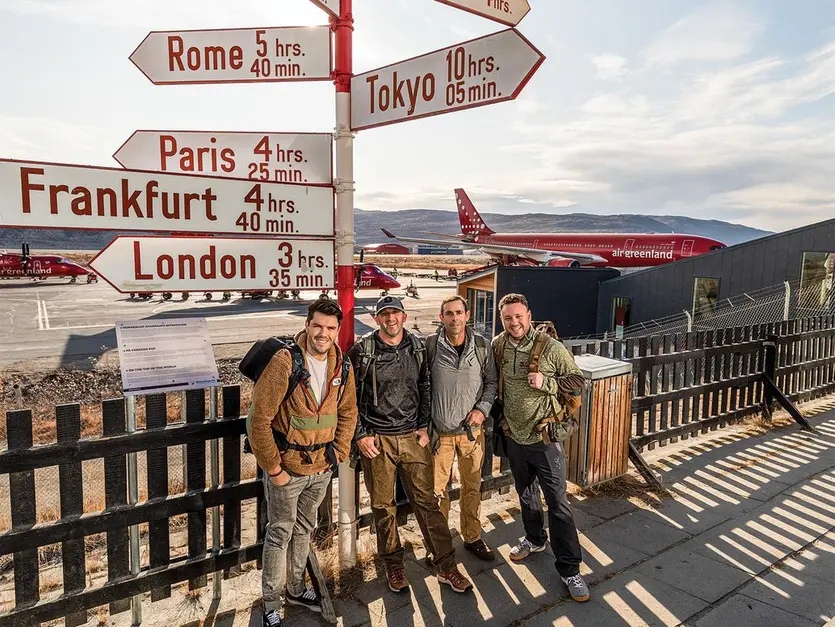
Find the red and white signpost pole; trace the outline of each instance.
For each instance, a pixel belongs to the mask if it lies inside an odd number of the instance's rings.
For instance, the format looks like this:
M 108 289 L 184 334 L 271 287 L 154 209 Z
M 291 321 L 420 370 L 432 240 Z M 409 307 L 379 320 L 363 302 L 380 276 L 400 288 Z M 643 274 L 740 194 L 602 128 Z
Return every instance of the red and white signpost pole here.
M 338 303 L 344 313 L 339 336 L 339 345 L 345 351 L 350 349 L 355 340 L 354 321 L 354 215 L 353 136 L 351 122 L 352 35 L 353 31 L 352 0 L 340 0 L 339 15 L 330 17 L 335 42 L 334 81 L 336 90 L 335 99 L 335 164 L 337 275 Z M 340 565 L 347 567 L 353 567 L 356 561 L 357 521 L 355 486 L 355 471 L 347 462 L 343 462 L 338 469 L 338 530 Z

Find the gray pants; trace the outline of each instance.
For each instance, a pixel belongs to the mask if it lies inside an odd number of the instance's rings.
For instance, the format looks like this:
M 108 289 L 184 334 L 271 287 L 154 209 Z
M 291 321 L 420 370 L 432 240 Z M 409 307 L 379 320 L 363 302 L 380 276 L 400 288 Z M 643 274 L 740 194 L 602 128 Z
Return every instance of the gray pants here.
M 315 526 L 318 508 L 323 500 L 333 472 L 328 471 L 317 475 L 307 476 L 291 476 L 290 482 L 280 488 L 274 485 L 264 473 L 264 489 L 268 522 L 263 547 L 262 591 L 264 606 L 267 611 L 275 609 L 281 611 L 285 601 L 285 588 L 292 596 L 299 596 L 304 590 L 304 573 L 310 549 L 311 533 Z

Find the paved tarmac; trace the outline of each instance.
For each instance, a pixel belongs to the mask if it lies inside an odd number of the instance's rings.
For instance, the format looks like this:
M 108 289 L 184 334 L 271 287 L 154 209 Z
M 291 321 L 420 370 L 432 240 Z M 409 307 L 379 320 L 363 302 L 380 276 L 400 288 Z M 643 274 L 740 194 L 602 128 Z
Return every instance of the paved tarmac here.
M 211 339 L 215 346 L 253 341 L 266 335 L 292 333 L 302 327 L 308 305 L 320 292 L 302 292 L 300 302 L 272 298 L 254 301 L 242 298 L 240 292 L 235 292 L 229 302 L 218 302 L 222 294 L 214 293 L 210 302 L 200 293 L 191 293 L 189 300 L 181 301 L 179 293 L 174 293 L 172 300 L 164 301 L 159 293 L 149 300 L 131 299 L 128 295 L 119 293 L 103 281 L 91 284 L 52 280 L 36 284 L 21 280 L 0 282 L 0 365 L 45 357 L 59 357 L 61 366 L 89 357 L 96 357 L 116 347 L 115 322 L 155 318 L 204 317 L 208 319 Z M 404 298 L 409 318 L 407 324 L 410 329 L 416 321 L 422 332 L 432 329 L 441 299 L 454 292 L 455 283 L 451 281 L 437 282 L 430 278 L 400 276 L 401 288 L 390 292 Z M 355 329 L 358 334 L 368 331 L 374 323 L 370 313 L 381 292 L 375 290 L 362 290 L 355 293 L 357 315 Z M 406 297 L 404 292 L 412 280 L 418 288 L 419 298 Z
M 397 595 L 388 590 L 384 576 L 371 574 L 350 599 L 333 600 L 341 627 L 423 626 L 606 627 L 661 625 L 695 627 L 809 627 L 829 625 L 835 616 L 835 397 L 814 404 L 816 415 L 809 420 L 821 431 L 818 435 L 804 433 L 793 422 L 764 432 L 736 425 L 645 453 L 647 459 L 660 474 L 672 497 L 665 500 L 614 498 L 603 495 L 570 497 L 584 552 L 583 573 L 591 588 L 591 600 L 581 605 L 571 601 L 556 574 L 551 547 L 519 563 L 510 562 L 509 550 L 524 533 L 515 492 L 482 502 L 483 537 L 500 555 L 495 563 L 483 563 L 462 549 L 460 537 L 455 536 L 456 555 L 475 586 L 471 593 L 457 594 L 439 583 L 423 562 L 424 552 L 413 516 L 400 535 L 415 548 L 407 552 L 406 567 L 412 590 Z M 260 571 L 254 569 L 224 582 L 221 602 L 211 603 L 211 582 L 200 598 L 184 596 L 188 586 L 181 586 L 168 600 L 143 603 L 143 627 L 210 625 L 217 627 L 260 627 Z M 303 607 L 287 606 L 285 620 L 287 627 L 323 627 L 329 624 Z M 364 550 L 373 551 L 374 538 L 365 530 L 360 537 Z M 128 627 L 130 612 L 111 618 L 111 625 Z M 456 502 L 450 515 L 451 527 L 459 526 Z

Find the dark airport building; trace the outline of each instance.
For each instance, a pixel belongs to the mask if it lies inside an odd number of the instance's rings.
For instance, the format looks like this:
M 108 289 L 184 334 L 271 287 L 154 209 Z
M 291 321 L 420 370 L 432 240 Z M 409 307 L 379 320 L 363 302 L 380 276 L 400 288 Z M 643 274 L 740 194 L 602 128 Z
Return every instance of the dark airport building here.
M 725 299 L 781 285 L 787 281 L 796 286 L 799 298 L 793 300 L 790 318 L 816 315 L 815 311 L 827 306 L 826 299 L 832 299 L 833 264 L 835 260 L 835 218 L 796 229 L 761 238 L 695 257 L 636 272 L 606 281 L 599 288 L 597 332 L 613 331 L 617 321 L 625 326 L 689 312 L 692 316 L 709 315 L 717 303 Z
M 458 283 L 458 293 L 469 301 L 472 325 L 490 338 L 502 331 L 497 302 L 507 293 L 520 292 L 528 298 L 535 321 L 553 320 L 560 336 L 566 338 L 615 332 L 622 327 L 688 313 L 697 324 L 701 317 L 708 318 L 722 301 L 773 288 L 778 292 L 786 281 L 792 286 L 789 319 L 835 311 L 835 218 L 675 262 L 626 274 L 614 269 L 492 266 L 464 276 Z

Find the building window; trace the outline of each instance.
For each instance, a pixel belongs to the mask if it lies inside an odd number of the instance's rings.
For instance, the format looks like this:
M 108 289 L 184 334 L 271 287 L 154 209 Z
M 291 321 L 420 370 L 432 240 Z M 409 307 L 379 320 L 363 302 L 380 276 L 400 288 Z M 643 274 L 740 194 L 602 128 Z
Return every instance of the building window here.
M 798 299 L 798 306 L 803 308 L 824 309 L 831 309 L 833 304 L 833 279 L 835 263 L 835 253 L 829 252 L 806 252 L 803 256 L 803 261 Z
M 479 333 L 484 335 L 488 338 L 492 338 L 494 330 L 493 320 L 494 314 L 494 295 L 492 291 L 469 288 L 467 290 L 467 300 L 471 314 L 470 320 L 469 324 Z
M 692 311 L 694 320 L 712 317 L 715 311 L 719 295 L 719 287 L 720 281 L 716 278 L 706 278 L 696 277 L 694 286 L 693 307 Z

